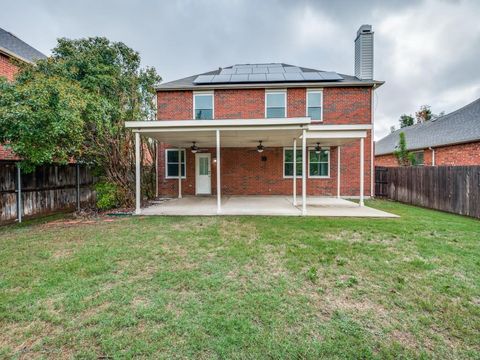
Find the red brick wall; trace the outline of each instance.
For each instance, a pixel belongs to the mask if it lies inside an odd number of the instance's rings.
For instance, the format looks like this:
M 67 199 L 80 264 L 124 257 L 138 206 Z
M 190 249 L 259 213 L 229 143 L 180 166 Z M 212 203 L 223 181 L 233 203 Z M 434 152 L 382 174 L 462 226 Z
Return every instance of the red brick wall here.
M 14 77 L 18 70 L 18 67 L 11 62 L 10 58 L 3 54 L 0 54 L 0 76 L 6 77 L 8 81 L 13 81 Z
M 276 194 L 290 195 L 292 191 L 292 179 L 283 179 L 283 148 L 267 148 L 263 154 L 258 154 L 254 149 L 238 148 L 222 148 L 222 193 L 227 194 L 243 195 Z M 324 124 L 369 124 L 371 120 L 370 106 L 371 102 L 371 90 L 367 88 L 324 88 Z M 265 118 L 265 89 L 236 89 L 234 90 L 215 90 L 214 119 L 232 119 Z M 158 109 L 157 119 L 162 120 L 192 119 L 193 91 L 162 91 L 157 93 Z M 353 143 L 341 147 L 341 196 L 359 196 L 359 154 L 360 140 Z M 330 179 L 307 179 L 307 194 L 333 196 L 337 194 L 337 147 L 331 147 Z M 287 90 L 287 117 L 300 117 L 306 115 L 306 88 L 293 88 Z M 176 196 L 178 192 L 178 179 L 165 179 L 165 147 L 159 146 L 159 193 L 163 196 Z M 195 156 L 187 149 L 187 178 L 182 181 L 183 194 L 195 195 Z M 365 183 L 364 194 L 369 197 L 371 186 L 371 134 L 369 130 L 365 143 Z M 216 165 L 212 163 L 212 194 L 216 192 Z M 215 149 L 209 149 L 212 159 L 215 157 Z M 299 194 L 301 190 L 300 178 L 297 185 Z M 268 161 L 261 161 L 261 156 L 266 156 Z
M 480 165 L 480 142 L 474 142 L 472 143 L 461 144 L 434 148 L 435 154 L 435 166 L 445 166 L 449 165 L 456 166 Z M 393 154 L 375 156 L 375 166 L 399 166 Z M 428 166 L 432 165 L 433 157 L 432 151 L 428 149 L 424 149 L 424 165 Z

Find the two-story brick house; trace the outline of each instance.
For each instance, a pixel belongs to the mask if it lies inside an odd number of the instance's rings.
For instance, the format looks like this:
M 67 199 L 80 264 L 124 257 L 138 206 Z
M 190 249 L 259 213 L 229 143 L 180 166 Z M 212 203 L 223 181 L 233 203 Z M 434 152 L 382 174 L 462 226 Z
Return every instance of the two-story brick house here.
M 157 163 L 159 194 L 165 197 L 189 195 L 215 195 L 217 199 L 217 212 L 222 212 L 221 195 L 291 195 L 294 205 L 301 204 L 301 213 L 306 214 L 307 196 L 357 197 L 362 207 L 364 197 L 372 195 L 373 165 L 373 120 L 372 103 L 374 90 L 384 82 L 373 80 L 373 33 L 370 25 L 362 25 L 355 40 L 355 76 L 278 63 L 258 64 L 238 64 L 159 85 L 157 89 L 157 121 L 139 121 L 126 123 L 137 135 L 137 160 L 140 152 L 139 143 L 140 135 L 151 137 L 159 142 Z M 139 172 L 137 170 L 137 213 L 140 212 Z

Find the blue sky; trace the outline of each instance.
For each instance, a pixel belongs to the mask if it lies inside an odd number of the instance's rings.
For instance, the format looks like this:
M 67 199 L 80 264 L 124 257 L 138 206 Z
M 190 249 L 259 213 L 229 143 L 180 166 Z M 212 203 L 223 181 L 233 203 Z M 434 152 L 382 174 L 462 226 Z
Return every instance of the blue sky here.
M 46 54 L 54 47 L 58 37 L 78 38 L 92 36 L 104 36 L 116 41 L 122 41 L 139 52 L 145 65 L 154 66 L 166 82 L 172 80 L 236 63 L 280 62 L 349 74 L 353 74 L 354 40 L 356 31 L 361 24 L 372 24 L 375 32 L 375 78 L 387 82 L 378 90 L 375 101 L 376 139 L 386 135 L 392 125 L 397 125 L 399 116 L 404 113 L 413 114 L 422 104 L 430 104 L 434 113 L 452 111 L 480 97 L 480 20 L 480 1 L 473 0 L 377 1 L 306 1 L 252 0 L 211 1 L 203 0 L 160 1 L 146 0 L 141 1 L 107 0 L 86 1 L 18 0 L 2 4 L 0 27 L 10 31 Z

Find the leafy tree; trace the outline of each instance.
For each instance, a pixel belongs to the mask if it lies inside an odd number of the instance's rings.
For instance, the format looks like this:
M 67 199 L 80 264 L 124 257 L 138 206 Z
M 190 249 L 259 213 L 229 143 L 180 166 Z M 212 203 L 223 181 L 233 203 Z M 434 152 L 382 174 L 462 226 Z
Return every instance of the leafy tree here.
M 405 134 L 404 132 L 400 132 L 399 135 L 399 143 L 398 147 L 394 150 L 394 155 L 397 159 L 398 164 L 401 166 L 408 166 L 414 163 L 414 155 L 410 152 L 407 149 Z
M 431 120 L 433 115 L 431 109 L 432 108 L 428 105 L 422 105 L 419 110 L 420 111 L 417 111 L 415 115 L 417 120 L 417 123 L 423 123 Z
M 410 115 L 405 114 L 401 115 L 399 120 L 400 126 L 400 128 L 402 128 L 410 126 L 414 124 L 414 118 Z
M 110 42 L 107 38 L 96 37 L 76 40 L 59 39 L 49 59 L 37 61 L 36 66 L 25 65 L 13 84 L 2 83 L 0 93 L 0 142 L 8 143 L 23 160 L 21 165 L 29 169 L 37 165 L 54 162 L 64 163 L 72 159 L 95 166 L 99 170 L 102 180 L 115 186 L 118 205 L 131 206 L 134 202 L 134 135 L 124 127 L 124 121 L 153 119 L 155 112 L 153 99 L 155 94 L 154 84 L 161 80 L 153 68 L 141 68 L 139 54 L 120 42 Z M 154 142 L 144 141 L 142 147 L 144 164 L 148 165 L 148 159 L 154 159 Z M 154 166 L 147 166 L 143 179 L 153 179 Z M 153 184 L 144 184 L 148 194 L 152 194 Z

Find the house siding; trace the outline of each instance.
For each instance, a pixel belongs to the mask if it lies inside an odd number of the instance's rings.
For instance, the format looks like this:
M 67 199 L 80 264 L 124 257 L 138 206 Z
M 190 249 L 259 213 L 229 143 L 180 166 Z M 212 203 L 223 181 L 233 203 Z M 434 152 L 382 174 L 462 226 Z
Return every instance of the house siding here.
M 457 166 L 480 165 L 480 140 L 479 142 L 475 142 L 438 147 L 434 148 L 435 154 L 435 166 Z M 384 155 L 379 155 L 375 156 L 375 166 L 380 166 L 391 167 L 398 166 L 398 162 L 393 154 L 386 154 Z M 433 165 L 433 152 L 429 149 L 424 149 L 424 165 L 429 166 Z
M 261 154 L 257 153 L 254 148 L 222 148 L 221 159 L 222 193 L 228 195 L 292 195 L 293 179 L 283 178 L 283 147 L 269 148 L 266 143 L 266 150 Z M 371 124 L 371 88 L 346 88 L 324 88 L 323 93 L 323 124 Z M 265 117 L 265 89 L 223 89 L 214 91 L 214 119 L 248 119 Z M 158 91 L 157 96 L 158 111 L 157 116 L 158 120 L 180 120 L 191 119 L 193 114 L 193 91 Z M 341 147 L 341 196 L 359 196 L 360 148 L 360 140 Z M 337 147 L 331 147 L 330 160 L 330 178 L 307 178 L 307 194 L 321 196 L 337 196 Z M 161 144 L 158 148 L 158 187 L 160 196 L 176 196 L 178 192 L 178 179 L 165 179 L 165 150 L 169 144 Z M 306 88 L 288 88 L 287 93 L 287 117 L 306 117 Z M 187 195 L 195 195 L 195 155 L 186 151 L 186 179 L 182 180 L 182 192 Z M 367 131 L 364 162 L 365 180 L 364 194 L 370 197 L 371 181 L 371 132 Z M 212 194 L 216 193 L 216 164 L 212 162 Z M 206 149 L 203 151 L 211 153 L 212 159 L 215 158 L 215 149 Z M 297 182 L 297 192 L 301 194 L 301 178 Z M 262 161 L 262 157 L 266 157 L 266 161 Z

